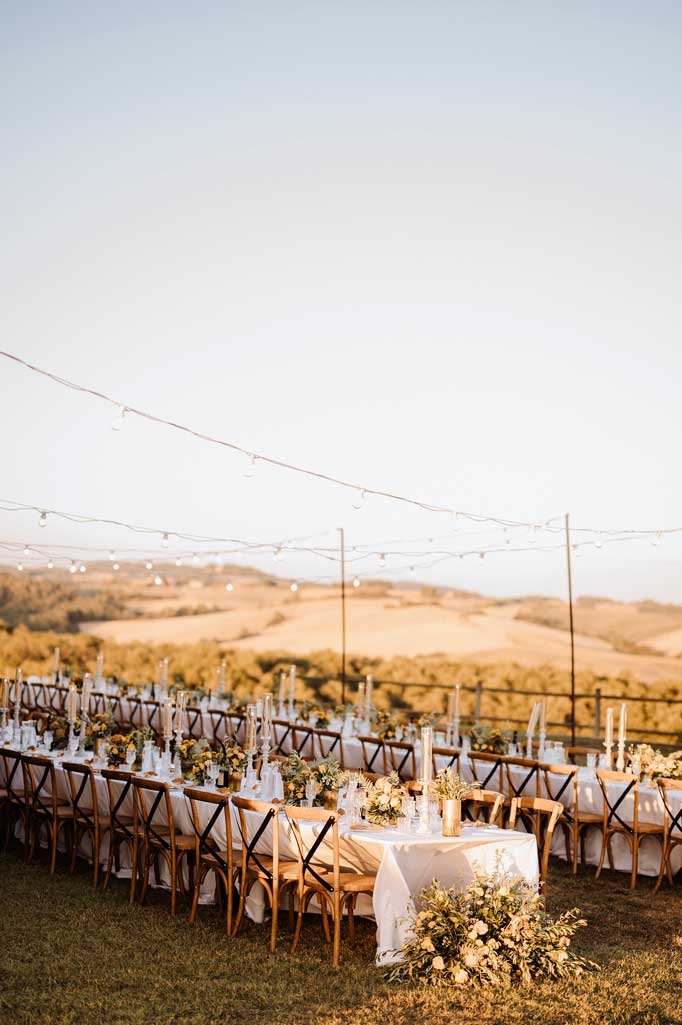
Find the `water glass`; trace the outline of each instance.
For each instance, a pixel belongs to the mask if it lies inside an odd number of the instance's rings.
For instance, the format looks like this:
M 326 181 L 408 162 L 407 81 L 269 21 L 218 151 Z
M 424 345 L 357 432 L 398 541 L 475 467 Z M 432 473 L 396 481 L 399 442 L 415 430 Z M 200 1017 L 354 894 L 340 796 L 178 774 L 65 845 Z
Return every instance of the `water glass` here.
M 594 752 L 588 752 L 586 756 L 586 764 L 588 768 L 592 770 L 596 769 L 597 763 L 597 754 Z
M 44 747 L 46 752 L 50 751 L 53 741 L 53 731 L 47 730 L 43 732 L 42 738 Z
M 307 807 L 312 808 L 315 799 L 319 790 L 318 784 L 312 780 L 307 780 L 305 787 L 305 794 Z
M 210 789 L 216 790 L 217 781 L 220 771 L 218 764 L 214 762 L 209 762 L 207 769 L 207 775 L 210 782 Z
M 128 769 L 132 771 L 132 768 L 135 762 L 137 753 L 135 747 L 129 746 L 126 750 L 125 758 L 125 762 Z

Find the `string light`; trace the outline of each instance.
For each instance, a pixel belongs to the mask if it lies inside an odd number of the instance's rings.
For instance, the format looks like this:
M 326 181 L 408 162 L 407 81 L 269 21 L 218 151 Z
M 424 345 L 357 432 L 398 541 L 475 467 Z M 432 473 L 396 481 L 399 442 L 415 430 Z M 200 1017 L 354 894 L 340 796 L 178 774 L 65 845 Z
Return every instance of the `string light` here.
M 154 583 L 157 587 L 158 586 L 162 585 L 163 581 L 161 577 L 157 574 L 154 579 Z
M 230 581 L 226 583 L 225 587 L 226 591 L 231 592 L 234 590 L 234 586 L 232 582 Z
M 285 553 L 282 547 L 280 545 L 275 551 L 273 555 L 273 560 L 280 562 L 284 559 Z
M 256 456 L 250 453 L 249 458 L 249 462 L 247 466 L 243 472 L 243 477 L 247 479 L 251 479 L 255 476 L 256 470 Z
M 355 576 L 352 582 L 352 586 L 357 589 L 361 586 L 361 582 L 359 578 L 360 577 Z
M 162 537 L 161 544 L 163 548 L 168 548 L 169 546 L 169 536 L 167 532 L 164 532 L 163 536 Z
M 651 544 L 654 546 L 659 546 L 661 542 L 662 535 L 662 531 L 657 531 L 654 537 L 651 538 Z
M 360 511 L 364 509 L 365 500 L 366 496 L 366 490 L 361 488 L 359 496 L 356 500 L 352 502 L 352 506 L 355 510 Z
M 112 569 L 115 571 L 121 570 L 120 569 L 120 564 L 117 562 L 116 561 L 113 565 Z
M 47 568 L 49 569 L 53 569 L 54 567 L 54 562 L 51 560 L 49 560 L 47 564 Z
M 23 552 L 24 556 L 30 556 L 31 554 L 31 550 L 29 546 L 25 545 Z
M 125 417 L 128 411 L 126 407 L 120 405 L 118 413 L 117 413 L 112 420 L 111 427 L 116 432 L 120 431 L 124 423 Z
M 69 572 L 73 574 L 77 573 L 77 567 L 76 562 L 72 560 L 69 566 Z
M 17 570 L 20 572 L 22 572 L 24 568 L 23 564 L 20 562 L 18 563 L 17 564 Z
M 78 566 L 80 573 L 85 573 L 86 571 L 86 567 L 85 565 L 81 563 L 79 567 Z
M 383 568 L 386 564 L 386 557 L 385 553 L 379 553 L 377 559 L 378 565 Z
M 290 590 L 294 593 L 298 591 L 298 583 L 294 581 L 295 582 L 292 582 L 290 586 Z
M 198 555 L 194 552 L 192 556 L 192 562 L 194 566 L 198 565 L 199 561 Z
M 45 511 L 41 511 L 39 519 L 39 527 L 44 528 L 47 524 L 47 514 Z
M 145 564 L 145 568 L 148 570 L 152 570 L 153 566 L 153 562 L 151 560 L 147 560 Z
M 114 550 L 110 550 L 109 553 L 108 557 L 110 561 L 115 561 L 116 559 L 116 553 Z
M 182 558 L 178 557 L 175 561 L 175 565 L 178 567 L 182 566 L 183 562 L 182 563 Z

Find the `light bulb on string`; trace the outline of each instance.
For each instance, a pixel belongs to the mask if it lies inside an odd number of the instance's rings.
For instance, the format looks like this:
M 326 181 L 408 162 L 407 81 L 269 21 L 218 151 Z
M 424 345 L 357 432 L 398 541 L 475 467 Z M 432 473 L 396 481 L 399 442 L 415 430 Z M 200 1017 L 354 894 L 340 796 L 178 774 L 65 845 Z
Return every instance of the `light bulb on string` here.
M 661 542 L 662 538 L 662 532 L 660 529 L 651 539 L 650 543 L 654 546 L 659 546 Z
M 577 544 L 572 545 L 572 553 L 574 558 L 579 558 L 582 554 Z
M 18 562 L 17 565 L 17 570 L 20 572 L 22 572 L 24 568 L 24 567 L 22 562 Z
M 81 563 L 78 568 L 79 568 L 80 573 L 85 573 L 87 568 L 85 564 Z
M 353 578 L 352 585 L 356 589 L 360 587 L 361 583 L 360 579 L 357 576 Z
M 24 556 L 28 556 L 31 554 L 31 550 L 29 546 L 27 545 L 26 545 L 23 550 L 23 554 Z
M 161 545 L 164 549 L 169 547 L 169 536 L 167 532 L 164 532 L 162 536 Z
M 156 586 L 160 586 L 164 583 L 163 582 L 162 578 L 158 575 L 156 575 L 154 579 L 154 583 Z
M 413 565 L 409 567 L 409 571 L 410 575 L 414 577 L 416 573 L 416 567 Z
M 482 551 L 480 552 L 479 553 L 479 558 L 482 562 L 485 558 L 485 553 L 486 552 Z
M 153 561 L 149 560 L 145 562 L 145 568 L 150 571 L 153 567 Z
M 599 549 L 603 548 L 603 536 L 601 531 L 598 535 L 594 542 L 595 547 Z
M 118 571 L 120 569 L 120 565 L 118 562 L 114 562 L 112 568 L 114 571 Z
M 194 566 L 198 565 L 199 559 L 197 554 L 193 552 L 192 558 L 192 562 Z
M 54 567 L 54 563 L 51 559 L 49 562 L 48 560 L 47 567 L 49 569 L 53 569 Z
M 221 567 L 223 564 L 223 559 L 222 555 L 219 553 L 214 556 L 214 565 L 217 567 Z
M 175 561 L 175 565 L 178 567 L 182 566 L 182 560 L 179 556 Z
M 252 454 L 249 458 L 249 462 L 247 468 L 243 472 L 243 476 L 247 479 L 251 479 L 255 476 L 256 470 L 256 461 L 257 457 Z
M 116 431 L 120 431 L 123 425 L 127 409 L 125 406 L 120 406 L 118 411 L 114 417 L 112 421 L 111 426 L 112 430 Z
M 279 562 L 283 560 L 285 556 L 284 549 L 280 545 L 273 554 L 273 559 Z
M 75 574 L 77 572 L 78 568 L 75 562 L 76 561 L 71 560 L 69 567 L 69 571 L 71 574 Z
M 110 550 L 108 556 L 109 560 L 113 562 L 114 561 L 116 560 L 116 554 L 115 550 Z
M 294 593 L 298 591 L 298 584 L 295 580 L 294 582 L 292 582 L 290 586 L 290 590 Z
M 364 509 L 364 507 L 366 496 L 366 489 L 361 489 L 359 496 L 356 496 L 352 503 L 352 506 L 355 510 L 360 511 Z
M 41 511 L 39 519 L 39 526 L 42 528 L 46 527 L 47 523 L 47 514 L 45 511 Z
M 378 556 L 377 561 L 379 566 L 381 567 L 385 567 L 386 563 L 386 557 L 384 553 L 380 553 Z
M 225 586 L 226 591 L 231 592 L 234 590 L 234 586 L 232 582 L 228 581 Z

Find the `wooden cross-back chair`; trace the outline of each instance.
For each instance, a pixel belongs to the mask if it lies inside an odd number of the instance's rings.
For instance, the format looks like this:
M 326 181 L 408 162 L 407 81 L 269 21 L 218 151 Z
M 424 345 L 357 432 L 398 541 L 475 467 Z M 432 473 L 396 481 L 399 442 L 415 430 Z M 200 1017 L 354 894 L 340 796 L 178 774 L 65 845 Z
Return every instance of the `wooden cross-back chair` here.
M 24 855 L 28 853 L 29 832 L 28 827 L 28 806 L 24 786 L 21 754 L 13 748 L 0 748 L 0 759 L 3 771 L 2 787 L 3 797 L 3 808 L 6 819 L 4 849 L 7 849 L 12 830 L 18 820 L 23 824 L 24 842 Z
M 601 752 L 599 748 L 588 746 L 569 746 L 566 750 L 566 755 L 568 759 L 569 763 L 577 765 L 582 764 L 586 764 L 587 755 L 593 754 L 598 759 Z
M 227 731 L 230 735 L 235 737 L 241 745 L 245 742 L 246 719 L 245 715 L 238 713 L 227 712 L 226 717 Z
M 273 746 L 273 753 L 281 754 L 287 756 L 293 748 L 292 745 L 292 732 L 293 724 L 287 720 L 277 719 L 272 719 Z
M 133 776 L 131 772 L 114 768 L 102 770 L 101 775 L 106 781 L 109 806 L 110 833 L 109 840 L 109 849 L 103 889 L 108 887 L 112 870 L 120 871 L 120 849 L 122 845 L 128 846 L 131 860 L 131 880 L 129 900 L 133 902 L 135 893 L 138 862 L 137 851 L 137 838 L 135 825 L 136 805 L 132 788 Z
M 386 772 L 386 761 L 384 749 L 384 740 L 373 736 L 360 736 L 358 739 L 361 745 L 363 758 L 364 768 L 367 772 L 374 773 L 381 775 Z
M 572 862 L 572 872 L 576 874 L 579 852 L 582 865 L 586 863 L 585 839 L 589 828 L 601 828 L 603 820 L 602 814 L 581 811 L 579 800 L 578 765 L 550 764 L 542 764 L 545 792 L 548 799 L 560 802 L 564 808 L 564 813 L 558 823 L 565 837 L 567 861 Z
M 342 733 L 328 729 L 316 729 L 314 732 L 314 741 L 316 745 L 316 754 L 318 758 L 323 759 L 331 757 L 335 758 L 338 762 L 341 768 L 345 767 L 344 751 Z
M 188 734 L 192 739 L 199 740 L 204 736 L 203 725 L 203 714 L 200 706 L 187 706 L 185 710 L 186 726 L 186 730 Z
M 21 761 L 24 780 L 24 791 L 27 808 L 28 839 L 27 844 L 27 860 L 31 861 L 41 829 L 46 828 L 50 854 L 50 876 L 55 874 L 58 836 L 63 831 L 72 831 L 72 812 L 70 803 L 59 798 L 55 766 L 52 758 L 41 756 L 22 755 Z
M 89 714 L 100 714 L 107 711 L 108 700 L 108 696 L 101 692 L 93 691 L 90 696 L 89 709 Z
M 294 836 L 297 856 L 297 875 L 294 883 L 298 906 L 297 919 L 291 949 L 293 953 L 299 942 L 304 914 L 312 898 L 317 896 L 322 914 L 322 922 L 327 942 L 332 942 L 332 962 L 334 967 L 338 966 L 340 958 L 341 928 L 344 908 L 347 914 L 350 941 L 355 943 L 355 905 L 360 894 L 372 895 L 377 876 L 348 870 L 341 870 L 338 826 L 342 811 L 332 812 L 322 809 L 285 806 L 284 812 Z M 312 843 L 306 843 L 301 831 L 301 823 L 319 824 Z M 327 912 L 332 912 L 333 938 L 330 933 Z M 325 843 L 324 863 L 316 858 Z M 331 845 L 331 859 L 328 854 Z
M 546 881 L 549 857 L 554 830 L 564 811 L 563 805 L 559 802 L 538 797 L 526 797 L 522 796 L 512 798 L 510 807 L 509 828 L 514 829 L 517 818 L 522 811 L 530 812 L 537 820 L 541 820 L 542 824 L 536 835 L 540 856 L 540 893 L 546 897 Z
M 615 835 L 623 836 L 628 844 L 631 854 L 630 888 L 634 889 L 637 881 L 639 848 L 643 837 L 657 837 L 663 848 L 664 824 L 639 822 L 639 782 L 637 777 L 629 773 L 600 769 L 595 772 L 603 797 L 602 845 L 599 863 L 595 878 L 600 875 L 607 853 L 610 869 L 614 868 L 612 840 Z M 632 823 L 626 820 L 624 803 L 630 796 L 633 810 Z M 609 792 L 609 784 L 619 784 L 619 794 L 614 798 Z
M 147 700 L 142 703 L 143 707 L 142 718 L 143 724 L 149 727 L 157 739 L 161 737 L 163 730 L 161 705 L 156 701 Z
M 239 874 L 239 862 L 240 852 L 233 849 L 233 841 L 229 794 L 225 794 L 188 787 L 183 792 L 189 802 L 195 834 L 195 862 L 194 885 L 189 923 L 195 923 L 201 886 L 211 871 L 224 887 L 226 900 L 226 933 L 228 937 L 232 935 L 233 919 L 233 902 L 236 880 Z M 220 822 L 225 834 L 225 846 L 219 846 L 212 834 L 214 829 Z
M 128 696 L 125 700 L 127 704 L 127 724 L 132 729 L 141 730 L 146 724 L 144 717 L 144 703 L 140 698 Z
M 414 744 L 410 742 L 385 739 L 383 743 L 385 768 L 386 772 L 396 771 L 401 780 L 414 779 L 418 776 Z
M 110 818 L 100 816 L 99 812 L 97 791 L 94 771 L 91 767 L 80 762 L 64 761 L 61 766 L 67 774 L 71 795 L 71 804 L 73 820 L 73 840 L 71 866 L 71 873 L 75 870 L 80 841 L 87 835 L 91 843 L 93 868 L 93 889 L 97 888 L 99 878 L 101 843 L 103 835 L 110 831 Z
M 225 740 L 229 735 L 229 731 L 226 712 L 221 709 L 209 708 L 207 713 L 209 718 L 211 733 L 211 741 L 212 745 L 216 745 L 220 742 Z
M 489 752 L 470 751 L 468 755 L 475 781 L 480 783 L 481 789 L 490 789 L 500 792 L 504 791 L 503 781 L 505 756 Z
M 432 764 L 434 776 L 439 772 L 446 768 L 450 768 L 459 775 L 460 769 L 461 749 L 441 746 L 434 746 L 432 749 Z
M 282 806 L 260 801 L 233 797 L 232 802 L 238 813 L 237 823 L 240 835 L 241 849 L 239 876 L 239 903 L 232 935 L 237 935 L 244 916 L 246 899 L 255 883 L 260 883 L 265 891 L 271 911 L 270 951 L 274 953 L 277 941 L 279 897 L 284 890 L 290 889 L 289 916 L 293 923 L 293 884 L 298 876 L 298 863 L 280 859 L 279 848 L 279 814 Z M 259 847 L 269 840 L 271 853 L 267 854 Z
M 291 750 L 296 752 L 301 757 L 310 758 L 314 757 L 314 734 L 312 728 L 306 725 L 296 724 L 292 724 L 291 731 Z
M 654 890 L 656 894 L 661 885 L 665 874 L 672 886 L 674 876 L 671 863 L 671 857 L 674 849 L 682 846 L 682 800 L 678 809 L 673 808 L 672 798 L 675 793 L 682 799 L 682 780 L 662 778 L 657 781 L 658 788 L 664 808 L 664 823 L 663 846 L 661 861 L 661 866 Z
M 539 798 L 541 794 L 541 781 L 540 764 L 537 760 L 518 757 L 508 757 L 504 759 L 503 770 L 507 793 L 510 801 L 521 798 Z M 541 816 L 535 813 L 535 807 L 531 804 L 519 803 L 516 807 L 516 817 L 520 820 L 527 832 L 533 832 L 539 839 Z
M 151 868 L 155 868 L 156 882 L 160 882 L 160 860 L 166 864 L 170 877 L 171 901 L 171 914 L 175 914 L 178 889 L 185 892 L 182 868 L 185 861 L 189 861 L 194 852 L 194 836 L 183 834 L 177 831 L 175 827 L 169 783 L 134 776 L 133 789 L 137 805 L 135 824 L 138 841 L 142 841 L 143 852 L 142 885 L 139 903 L 145 903 Z M 162 824 L 155 819 L 160 808 L 165 811 L 166 823 Z
M 491 825 L 501 825 L 503 813 L 507 802 L 505 796 L 497 791 L 478 788 L 473 788 L 464 794 L 461 800 L 462 818 L 474 822 L 483 820 Z

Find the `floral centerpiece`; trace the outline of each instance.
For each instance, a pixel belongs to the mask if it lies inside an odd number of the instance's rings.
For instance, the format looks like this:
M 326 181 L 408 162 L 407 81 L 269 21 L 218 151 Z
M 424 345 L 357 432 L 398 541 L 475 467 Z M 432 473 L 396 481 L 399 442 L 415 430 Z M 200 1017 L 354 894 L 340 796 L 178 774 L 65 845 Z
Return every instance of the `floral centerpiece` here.
M 443 889 L 435 882 L 418 895 L 412 933 L 402 950 L 403 959 L 389 970 L 389 981 L 407 981 L 439 986 L 491 986 L 506 987 L 515 982 L 528 983 L 537 979 L 567 979 L 599 968 L 596 964 L 573 953 L 569 948 L 575 931 L 586 924 L 577 909 L 566 911 L 555 919 L 546 913 L 540 895 L 522 879 L 479 873 L 465 890 Z
M 628 748 L 630 763 L 639 763 L 640 771 L 643 776 L 653 780 L 660 778 L 682 779 L 682 751 L 676 751 L 667 755 L 647 744 L 638 744 Z
M 305 722 L 321 729 L 327 729 L 329 725 L 329 714 L 327 710 L 321 706 L 306 699 L 301 706 L 299 714 L 301 719 Z
M 69 724 L 66 716 L 56 715 L 51 715 L 48 720 L 46 729 L 52 732 L 53 737 L 52 748 L 55 750 L 62 750 L 67 747 L 69 732 Z M 80 728 L 80 721 L 77 719 L 77 727 Z
M 400 725 L 399 721 L 390 715 L 390 713 L 384 710 L 378 710 L 374 712 L 372 720 L 372 733 L 381 739 L 386 740 L 395 739 L 397 735 L 397 731 Z
M 243 748 L 238 742 L 234 736 L 230 738 L 220 742 L 221 754 L 221 764 L 232 772 L 242 772 L 247 762 L 247 755 Z
M 296 753 L 291 753 L 282 767 L 281 772 L 283 783 L 285 802 L 289 804 L 301 805 L 306 797 L 306 784 L 311 781 L 317 784 L 318 792 L 313 802 L 314 806 L 326 806 L 327 803 L 331 803 L 329 794 L 335 794 L 338 790 L 342 776 L 338 762 L 331 756 L 322 759 L 310 765 Z
M 440 800 L 442 807 L 442 831 L 445 836 L 459 836 L 461 825 L 461 798 L 473 789 L 480 786 L 479 782 L 467 783 L 450 767 L 446 767 L 438 773 L 431 786 L 431 793 Z
M 385 777 L 381 777 L 369 785 L 367 790 L 363 809 L 365 818 L 370 823 L 384 826 L 394 824 L 401 813 L 403 800 L 407 795 L 406 789 L 400 782 L 398 773 L 394 771 Z
M 442 717 L 440 713 L 432 712 L 422 713 L 417 720 L 417 726 L 421 728 L 425 726 L 435 729 Z
M 504 731 L 496 727 L 473 726 L 468 733 L 470 740 L 472 751 L 499 754 L 506 754 L 511 737 L 508 731 Z
M 119 733 L 115 733 L 110 736 L 107 747 L 107 758 L 108 764 L 114 767 L 118 767 L 125 762 L 126 754 L 129 748 L 136 750 L 135 744 L 131 739 L 131 734 L 126 735 Z

